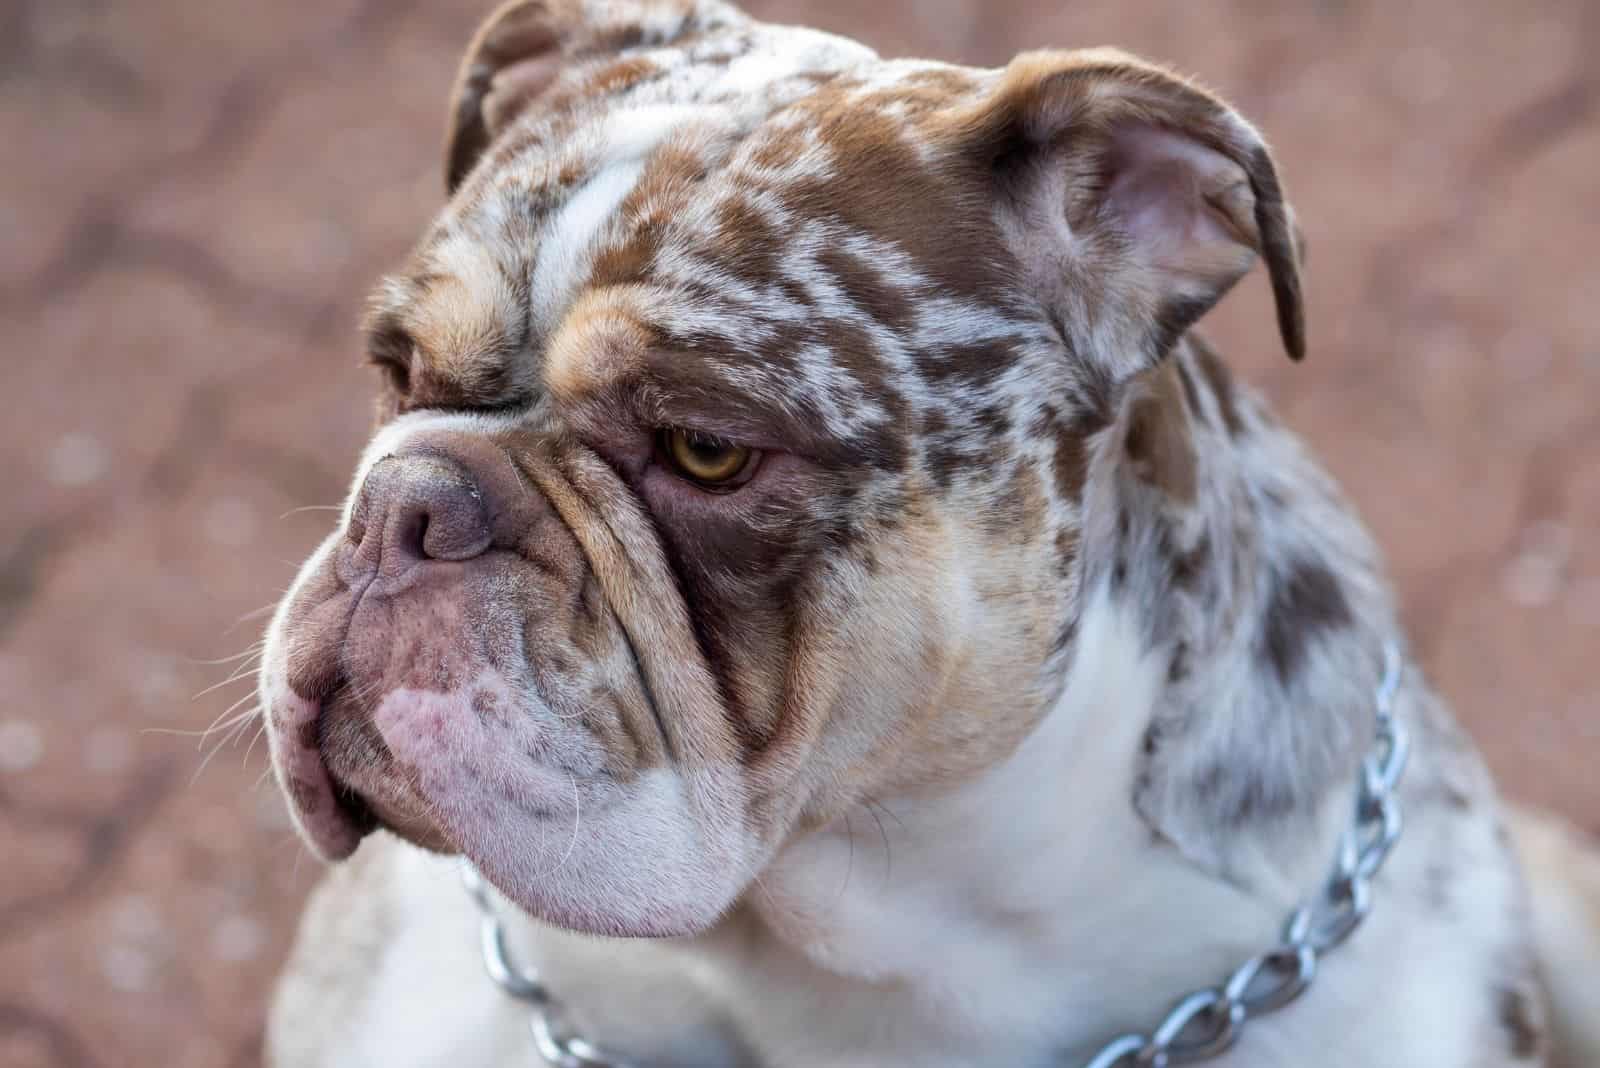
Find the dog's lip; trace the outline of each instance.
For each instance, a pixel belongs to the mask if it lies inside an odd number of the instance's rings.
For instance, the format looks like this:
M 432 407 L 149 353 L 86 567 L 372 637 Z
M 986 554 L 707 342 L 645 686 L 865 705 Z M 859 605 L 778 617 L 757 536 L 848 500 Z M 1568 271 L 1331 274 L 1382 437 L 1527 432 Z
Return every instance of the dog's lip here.
M 460 850 L 431 816 L 408 805 L 385 798 L 378 794 L 365 794 L 342 782 L 335 776 L 335 792 L 346 815 L 363 835 L 379 829 L 387 830 L 416 846 L 441 854 L 458 854 Z
M 363 755 L 343 746 L 324 746 L 322 754 L 338 807 L 360 837 L 379 829 L 386 829 L 417 846 L 436 852 L 451 854 L 460 852 L 432 816 L 428 802 L 404 784 L 394 770 L 392 760 L 384 748 L 382 763 L 374 763 Z
M 270 679 L 265 685 L 280 692 L 271 694 L 268 713 L 272 721 L 267 737 L 275 776 L 288 802 L 292 819 L 309 847 L 320 859 L 340 860 L 354 852 L 363 834 L 362 825 L 351 818 L 359 812 L 339 801 L 338 788 L 314 740 L 321 703 L 300 695 L 280 680 Z
M 362 795 L 339 780 L 337 776 L 330 774 L 335 800 L 341 812 L 354 828 L 358 836 L 363 837 L 380 827 L 380 819 Z

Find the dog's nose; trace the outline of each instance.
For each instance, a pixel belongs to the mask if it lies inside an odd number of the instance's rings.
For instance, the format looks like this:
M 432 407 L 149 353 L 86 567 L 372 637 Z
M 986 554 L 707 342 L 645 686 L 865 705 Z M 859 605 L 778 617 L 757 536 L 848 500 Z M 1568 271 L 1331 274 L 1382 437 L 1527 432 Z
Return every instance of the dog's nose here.
M 477 557 L 489 547 L 492 535 L 490 517 L 482 489 L 466 468 L 447 457 L 432 453 L 387 456 L 371 468 L 359 491 L 346 533 L 360 561 L 391 575 L 423 560 L 463 561 Z

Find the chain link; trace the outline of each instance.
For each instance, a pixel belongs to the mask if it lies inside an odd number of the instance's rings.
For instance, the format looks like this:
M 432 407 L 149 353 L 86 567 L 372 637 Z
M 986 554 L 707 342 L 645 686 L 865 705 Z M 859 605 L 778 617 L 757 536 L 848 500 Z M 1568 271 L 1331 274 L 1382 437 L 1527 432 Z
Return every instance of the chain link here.
M 1390 642 L 1384 649 L 1384 672 L 1376 693 L 1376 740 L 1362 764 L 1352 821 L 1341 836 L 1331 873 L 1319 896 L 1290 914 L 1279 945 L 1244 962 L 1220 986 L 1194 991 L 1178 1001 L 1150 1034 L 1131 1032 L 1117 1037 L 1104 1046 L 1083 1068 L 1165 1068 L 1215 1058 L 1232 1047 L 1246 1023 L 1281 1009 L 1299 997 L 1314 981 L 1321 957 L 1347 941 L 1371 910 L 1371 884 L 1403 830 L 1400 807 L 1394 794 L 1408 757 L 1408 733 L 1393 713 L 1403 665 L 1397 647 Z M 627 1063 L 600 1050 L 573 1032 L 563 1009 L 535 972 L 514 962 L 487 884 L 472 864 L 463 862 L 460 877 L 480 913 L 480 941 L 486 973 L 504 993 L 531 1006 L 534 1046 L 548 1068 L 628 1068 Z
M 1243 963 L 1220 986 L 1195 992 L 1178 1001 L 1152 1032 L 1122 1034 L 1103 1047 L 1084 1068 L 1164 1068 L 1214 1058 L 1232 1047 L 1245 1023 L 1279 1010 L 1299 997 L 1314 982 L 1321 957 L 1347 941 L 1371 910 L 1371 879 L 1376 875 L 1400 836 L 1403 822 L 1395 792 L 1408 755 L 1408 734 L 1393 712 L 1402 669 L 1398 648 L 1391 643 L 1384 648 L 1384 674 L 1376 692 L 1376 741 L 1362 765 L 1351 823 L 1341 836 L 1330 876 L 1317 898 L 1295 910 L 1286 922 L 1280 945 Z
M 509 948 L 504 924 L 495 908 L 487 883 L 473 865 L 464 861 L 461 865 L 461 880 L 480 913 L 480 946 L 485 968 L 491 980 L 508 996 L 527 1003 L 532 1011 L 531 1028 L 535 1049 L 549 1068 L 628 1068 L 626 1063 L 605 1053 L 574 1033 L 566 1020 L 564 1010 L 535 971 L 516 962 Z

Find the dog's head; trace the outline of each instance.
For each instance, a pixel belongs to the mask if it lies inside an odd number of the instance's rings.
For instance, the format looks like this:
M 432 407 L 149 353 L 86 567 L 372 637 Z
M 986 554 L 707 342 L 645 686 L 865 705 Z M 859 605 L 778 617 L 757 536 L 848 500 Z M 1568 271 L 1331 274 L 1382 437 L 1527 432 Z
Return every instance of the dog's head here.
M 1115 51 L 1031 53 L 996 71 L 879 59 L 860 45 L 811 31 L 762 25 L 713 0 L 515 0 L 479 31 L 457 84 L 447 151 L 448 205 L 403 269 L 380 285 L 369 322 L 372 357 L 386 375 L 379 430 L 359 467 L 340 527 L 310 558 L 272 623 L 261 684 L 276 771 L 304 835 L 323 856 L 343 857 L 376 822 L 425 845 L 465 853 L 512 899 L 547 921 L 588 932 L 681 934 L 713 923 L 786 840 L 876 796 L 942 788 L 1009 755 L 1060 691 L 1078 620 L 1086 472 L 1130 378 L 1157 365 L 1182 332 L 1263 255 L 1271 269 L 1285 345 L 1298 357 L 1303 336 L 1292 225 L 1269 154 L 1253 129 L 1209 94 Z

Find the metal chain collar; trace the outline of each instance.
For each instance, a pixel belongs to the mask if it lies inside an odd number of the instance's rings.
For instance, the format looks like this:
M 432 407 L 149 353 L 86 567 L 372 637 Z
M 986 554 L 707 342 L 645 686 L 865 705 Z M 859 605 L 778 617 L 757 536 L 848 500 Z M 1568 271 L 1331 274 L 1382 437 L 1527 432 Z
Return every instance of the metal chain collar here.
M 1384 673 L 1376 692 L 1376 740 L 1362 763 L 1352 820 L 1341 836 L 1331 874 L 1319 895 L 1290 914 L 1279 945 L 1244 962 L 1221 985 L 1196 991 L 1178 1000 L 1152 1032 L 1126 1033 L 1108 1042 L 1083 1068 L 1162 1068 L 1216 1058 L 1233 1046 L 1246 1022 L 1278 1011 L 1299 997 L 1314 980 L 1321 957 L 1346 942 L 1372 908 L 1371 883 L 1401 834 L 1401 813 L 1395 790 L 1406 763 L 1409 736 L 1392 711 L 1403 667 L 1397 647 L 1391 642 L 1384 649 Z M 480 872 L 464 861 L 461 872 L 464 885 L 480 912 L 480 941 L 486 972 L 503 993 L 531 1005 L 534 1046 L 548 1068 L 628 1068 L 627 1062 L 601 1050 L 571 1031 L 562 1007 L 534 971 L 512 960 L 504 927 Z

